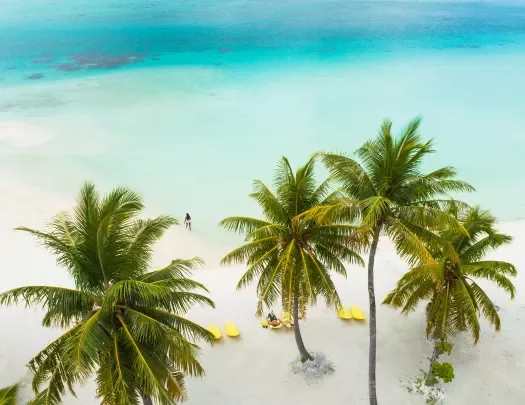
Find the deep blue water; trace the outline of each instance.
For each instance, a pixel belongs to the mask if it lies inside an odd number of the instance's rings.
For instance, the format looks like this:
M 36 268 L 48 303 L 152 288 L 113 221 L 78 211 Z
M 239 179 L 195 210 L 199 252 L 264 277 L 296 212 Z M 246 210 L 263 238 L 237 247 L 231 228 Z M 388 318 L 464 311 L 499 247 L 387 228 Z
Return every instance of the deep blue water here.
M 32 74 L 34 80 L 41 75 L 43 79 L 85 74 L 124 67 L 189 64 L 194 65 L 230 65 L 259 62 L 266 60 L 293 63 L 294 59 L 335 60 L 342 58 L 456 48 L 467 49 L 508 47 L 525 41 L 525 2 L 452 2 L 300 0 L 276 1 L 271 0 L 175 1 L 130 1 L 100 0 L 95 2 L 77 1 L 0 0 L 3 12 L 0 18 L 0 76 L 9 81 L 24 79 Z

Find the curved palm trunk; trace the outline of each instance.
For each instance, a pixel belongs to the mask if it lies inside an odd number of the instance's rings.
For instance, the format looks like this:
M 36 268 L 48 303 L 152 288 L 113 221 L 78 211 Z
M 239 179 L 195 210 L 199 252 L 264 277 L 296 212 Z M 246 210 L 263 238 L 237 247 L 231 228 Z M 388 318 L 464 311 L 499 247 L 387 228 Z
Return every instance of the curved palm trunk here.
M 299 301 L 297 297 L 294 297 L 293 311 L 294 327 L 294 333 L 297 346 L 300 353 L 301 358 L 305 360 L 313 360 L 313 358 L 308 352 L 305 347 L 300 331 L 299 322 Z
M 436 381 L 436 380 L 433 374 L 432 369 L 433 364 L 438 360 L 440 353 L 439 354 L 438 344 L 438 340 L 434 339 L 433 351 L 432 356 L 430 359 L 429 371 L 428 372 L 426 382 L 427 385 L 434 385 Z
M 368 269 L 368 282 L 369 304 L 370 317 L 369 330 L 369 391 L 369 399 L 370 405 L 377 405 L 376 380 L 376 343 L 377 339 L 376 332 L 376 308 L 374 284 L 374 264 L 380 232 L 382 227 L 380 223 L 376 227 L 372 243 L 369 254 Z

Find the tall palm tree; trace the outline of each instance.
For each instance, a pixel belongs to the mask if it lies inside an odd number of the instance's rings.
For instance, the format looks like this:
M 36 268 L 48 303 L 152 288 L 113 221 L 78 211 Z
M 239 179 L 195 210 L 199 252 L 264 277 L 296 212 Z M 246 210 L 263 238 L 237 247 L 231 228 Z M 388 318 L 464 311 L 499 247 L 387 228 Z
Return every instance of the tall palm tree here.
M 356 151 L 358 160 L 338 154 L 320 153 L 321 159 L 329 170 L 332 178 L 337 181 L 346 197 L 331 205 L 318 207 L 311 212 L 310 216 L 321 222 L 331 222 L 335 219 L 351 222 L 358 220 L 364 229 L 368 229 L 371 240 L 368 264 L 368 284 L 370 315 L 369 376 L 369 397 L 371 405 L 377 405 L 376 384 L 376 305 L 374 287 L 374 263 L 380 235 L 384 234 L 392 240 L 399 255 L 411 262 L 432 260 L 427 246 L 436 246 L 440 239 L 430 231 L 447 227 L 459 228 L 456 220 L 443 210 L 450 200 L 440 200 L 446 192 L 474 190 L 466 183 L 454 179 L 456 172 L 452 167 L 446 167 L 424 174 L 421 169 L 424 159 L 433 152 L 432 140 L 424 142 L 419 132 L 420 119 L 414 119 L 396 139 L 391 132 L 392 123 L 388 119 L 384 121 L 377 137 L 367 142 Z
M 195 304 L 214 307 L 213 301 L 197 292 L 207 290 L 203 285 L 188 278 L 191 270 L 201 263 L 200 259 L 174 260 L 162 270 L 148 272 L 153 245 L 176 220 L 168 216 L 146 219 L 136 218 L 143 208 L 141 197 L 126 188 L 116 188 L 102 199 L 92 184 L 85 184 L 81 189 L 77 205 L 72 213 L 62 213 L 53 218 L 46 231 L 18 228 L 35 236 L 40 243 L 55 255 L 58 265 L 66 269 L 74 281 L 76 289 L 51 286 L 31 286 L 16 288 L 0 295 L 0 304 L 10 305 L 22 302 L 44 308 L 46 312 L 43 320 L 43 327 L 60 327 L 67 330 L 29 361 L 29 368 L 34 372 L 33 385 L 36 395 L 32 404 L 58 405 L 67 390 L 74 394 L 74 385 L 84 382 L 89 376 L 96 375 L 97 395 L 105 405 L 117 405 L 138 404 L 141 396 L 145 404 L 159 403 L 167 405 L 182 400 L 185 394 L 184 375 L 202 375 L 204 371 L 197 359 L 198 349 L 194 342 L 199 339 L 209 342 L 213 338 L 208 331 L 182 316 Z
M 289 161 L 283 157 L 277 168 L 274 184 L 274 193 L 262 182 L 257 179 L 254 183 L 254 192 L 249 196 L 255 199 L 262 209 L 265 220 L 248 217 L 230 217 L 220 221 L 220 226 L 233 231 L 246 234 L 247 243 L 229 253 L 222 260 L 222 264 L 247 263 L 249 267 L 237 285 L 238 289 L 245 287 L 257 279 L 257 291 L 258 297 L 257 314 L 262 315 L 264 305 L 271 307 L 280 300 L 284 310 L 293 313 L 295 338 L 301 357 L 306 360 L 314 359 L 306 349 L 301 336 L 299 322 L 300 307 L 315 304 L 318 297 L 323 297 L 327 305 L 340 307 L 340 299 L 330 276 L 331 270 L 346 277 L 346 271 L 342 261 L 363 264 L 359 255 L 352 247 L 350 239 L 356 232 L 356 227 L 338 223 L 320 224 L 301 215 L 319 204 L 325 204 L 331 196 L 328 180 L 317 186 L 314 176 L 314 162 L 313 158 L 295 172 L 291 168 Z
M 475 344 L 479 340 L 480 330 L 479 317 L 481 313 L 496 330 L 500 330 L 501 322 L 495 305 L 481 287 L 476 283 L 475 279 L 483 279 L 491 281 L 504 290 L 513 300 L 516 290 L 509 278 L 518 275 L 515 266 L 507 262 L 482 259 L 486 254 L 500 246 L 511 242 L 511 236 L 498 232 L 495 228 L 496 218 L 486 211 L 476 207 L 453 211 L 469 234 L 446 229 L 440 233 L 447 245 L 431 252 L 435 261 L 420 264 L 411 269 L 399 281 L 383 302 L 395 308 L 402 308 L 402 313 L 407 314 L 415 309 L 421 301 L 429 301 L 426 310 L 426 335 L 434 340 L 434 348 L 428 375 L 432 377 L 432 367 L 439 355 L 438 345 L 461 332 L 469 331 L 472 335 Z

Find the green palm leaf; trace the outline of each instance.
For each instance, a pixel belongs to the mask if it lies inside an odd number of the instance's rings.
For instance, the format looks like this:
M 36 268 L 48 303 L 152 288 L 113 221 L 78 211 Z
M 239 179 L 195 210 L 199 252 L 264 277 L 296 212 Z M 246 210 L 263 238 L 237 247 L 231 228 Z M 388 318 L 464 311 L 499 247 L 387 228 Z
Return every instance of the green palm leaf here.
M 14 385 L 10 386 L 0 389 L 0 405 L 16 405 L 17 403 L 17 396 L 19 387 L 17 383 Z

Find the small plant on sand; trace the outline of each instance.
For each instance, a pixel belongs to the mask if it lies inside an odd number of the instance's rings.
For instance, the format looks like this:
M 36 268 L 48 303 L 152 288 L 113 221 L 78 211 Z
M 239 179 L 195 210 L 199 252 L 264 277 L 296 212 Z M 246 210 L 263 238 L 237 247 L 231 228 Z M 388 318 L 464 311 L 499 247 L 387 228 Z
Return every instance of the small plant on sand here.
M 302 215 L 313 207 L 329 203 L 331 196 L 328 180 L 317 186 L 314 176 L 314 158 L 310 160 L 296 171 L 293 171 L 287 159 L 283 157 L 279 164 L 276 172 L 273 193 L 265 184 L 258 180 L 254 181 L 254 192 L 249 196 L 257 201 L 263 211 L 264 219 L 259 219 L 248 217 L 230 217 L 221 221 L 220 226 L 230 230 L 245 234 L 247 243 L 232 251 L 222 259 L 222 264 L 247 263 L 248 269 L 238 283 L 237 288 L 242 288 L 256 281 L 258 298 L 257 315 L 262 315 L 265 304 L 269 309 L 280 301 L 285 311 L 293 314 L 295 338 L 301 358 L 311 361 L 315 358 L 305 348 L 300 330 L 299 319 L 303 317 L 307 306 L 315 304 L 319 297 L 323 297 L 327 305 L 338 307 L 342 304 L 329 273 L 333 272 L 346 276 L 346 271 L 343 262 L 363 264 L 362 259 L 354 248 L 352 236 L 359 232 L 356 227 L 335 222 L 321 224 Z
M 199 339 L 210 343 L 213 338 L 212 333 L 182 316 L 195 304 L 214 307 L 214 302 L 198 292 L 207 291 L 204 286 L 188 277 L 192 268 L 202 263 L 199 259 L 175 260 L 161 270 L 148 272 L 153 245 L 176 220 L 165 215 L 150 220 L 137 218 L 143 207 L 141 197 L 126 188 L 117 188 L 101 199 L 93 185 L 87 184 L 82 187 L 78 201 L 73 213 L 62 213 L 53 218 L 47 231 L 18 228 L 35 236 L 39 242 L 56 256 L 58 265 L 66 269 L 74 281 L 75 288 L 51 286 L 31 286 L 16 288 L 0 295 L 0 303 L 6 306 L 24 302 L 44 309 L 43 327 L 62 327 L 67 330 L 29 361 L 29 367 L 34 374 L 33 387 L 36 395 L 31 405 L 59 405 L 67 391 L 74 393 L 74 386 L 82 383 L 96 375 L 97 395 L 103 405 L 137 405 L 141 399 L 145 405 L 154 403 L 170 405 L 183 399 L 185 395 L 184 376 L 201 376 L 204 371 L 197 359 L 198 349 L 194 342 Z
M 423 377 L 416 377 L 414 380 L 410 381 L 407 387 L 408 391 L 415 393 L 421 396 L 427 405 L 443 405 L 445 402 L 445 395 L 442 389 L 438 386 L 430 386 L 426 384 L 426 379 Z
M 398 254 L 412 265 L 421 260 L 431 260 L 431 255 L 427 246 L 435 247 L 438 241 L 429 229 L 458 228 L 456 220 L 445 211 L 448 202 L 442 200 L 443 196 L 452 191 L 472 191 L 472 187 L 466 183 L 455 179 L 456 171 L 450 167 L 444 167 L 428 173 L 422 171 L 426 158 L 434 152 L 432 140 L 424 141 L 419 131 L 420 119 L 414 119 L 397 138 L 392 133 L 392 124 L 389 120 L 384 121 L 376 138 L 367 142 L 356 151 L 358 160 L 337 154 L 322 153 L 321 158 L 330 172 L 333 179 L 338 182 L 345 197 L 332 206 L 318 207 L 316 217 L 319 222 L 346 221 L 359 224 L 368 231 L 371 241 L 368 264 L 368 286 L 370 313 L 369 376 L 369 397 L 370 405 L 377 405 L 376 382 L 376 307 L 374 279 L 374 263 L 380 236 L 385 235 L 393 241 Z
M 501 330 L 501 322 L 495 305 L 476 281 L 481 279 L 493 282 L 502 289 L 513 299 L 515 294 L 515 287 L 509 278 L 518 275 L 515 266 L 507 262 L 483 259 L 487 253 L 511 241 L 511 236 L 498 232 L 495 228 L 496 219 L 488 212 L 476 207 L 472 208 L 464 206 L 452 205 L 449 213 L 456 217 L 465 231 L 449 229 L 438 232 L 442 245 L 437 248 L 433 246 L 428 247 L 434 260 L 422 263 L 414 267 L 404 275 L 383 302 L 395 308 L 402 308 L 402 313 L 407 314 L 415 309 L 421 301 L 428 301 L 426 309 L 426 329 L 427 337 L 431 338 L 434 347 L 426 380 L 426 385 L 432 385 L 437 377 L 448 383 L 454 376 L 451 363 L 437 363 L 439 356 L 450 352 L 452 348 L 449 339 L 462 332 L 471 332 L 475 344 L 479 340 L 480 334 L 479 318 L 482 314 L 497 331 Z

